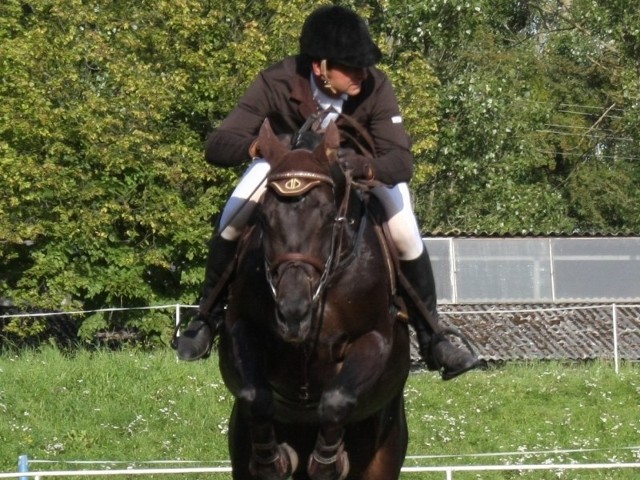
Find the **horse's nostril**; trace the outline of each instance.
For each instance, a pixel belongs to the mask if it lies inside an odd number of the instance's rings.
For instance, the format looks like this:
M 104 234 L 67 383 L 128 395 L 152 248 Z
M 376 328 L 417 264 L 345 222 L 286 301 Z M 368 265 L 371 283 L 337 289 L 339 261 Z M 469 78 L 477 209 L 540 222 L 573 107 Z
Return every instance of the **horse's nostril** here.
M 298 298 L 294 299 L 288 296 L 278 303 L 278 310 L 280 315 L 283 320 L 289 323 L 296 324 L 305 319 L 309 314 L 311 306 L 310 300 L 307 295 L 303 298 Z
M 306 340 L 311 329 L 311 315 L 304 315 L 301 317 L 294 319 L 279 310 L 276 314 L 278 334 L 279 334 L 281 338 L 290 343 L 300 343 Z

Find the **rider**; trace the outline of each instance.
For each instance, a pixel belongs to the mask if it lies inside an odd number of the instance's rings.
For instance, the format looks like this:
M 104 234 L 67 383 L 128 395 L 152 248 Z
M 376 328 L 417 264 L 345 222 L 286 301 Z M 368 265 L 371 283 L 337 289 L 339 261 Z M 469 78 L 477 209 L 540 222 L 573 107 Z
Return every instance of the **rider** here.
M 402 124 L 402 118 L 392 85 L 386 75 L 374 66 L 381 59 L 381 52 L 371 38 L 365 21 L 354 12 L 341 6 L 330 5 L 317 8 L 306 20 L 300 33 L 300 55 L 289 57 L 261 72 L 235 108 L 222 123 L 207 139 L 205 157 L 210 164 L 223 167 L 234 166 L 253 160 L 234 191 L 219 220 L 219 227 L 211 239 L 200 301 L 200 312 L 190 323 L 178 339 L 178 357 L 184 360 L 196 360 L 208 354 L 220 323 L 220 313 L 224 306 L 224 292 L 216 298 L 212 309 L 207 301 L 234 259 L 238 240 L 265 188 L 265 179 L 270 167 L 264 159 L 259 158 L 259 146 L 254 145 L 261 125 L 266 117 L 276 134 L 292 134 L 300 129 L 311 115 L 323 112 L 328 121 L 334 120 L 341 125 L 340 113 L 347 114 L 366 128 L 376 146 L 375 158 L 370 159 L 350 149 L 341 149 L 339 161 L 351 170 L 354 178 L 375 179 L 387 186 L 377 186 L 371 191 L 381 202 L 385 211 L 391 236 L 400 257 L 401 270 L 433 317 L 437 319 L 435 283 L 430 261 L 411 207 L 408 184 L 413 171 L 413 159 L 410 150 L 410 140 Z M 480 365 L 479 359 L 466 350 L 455 346 L 442 334 L 436 334 L 411 301 L 407 299 L 411 323 L 417 334 L 421 354 L 430 370 L 441 370 L 444 379 L 452 378 Z

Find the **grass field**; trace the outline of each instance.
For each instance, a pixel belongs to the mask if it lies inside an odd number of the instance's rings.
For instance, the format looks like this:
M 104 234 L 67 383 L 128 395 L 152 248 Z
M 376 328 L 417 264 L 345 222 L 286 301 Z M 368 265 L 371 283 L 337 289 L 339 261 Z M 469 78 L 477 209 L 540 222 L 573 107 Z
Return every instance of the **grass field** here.
M 151 461 L 188 460 L 201 462 L 189 466 L 221 466 L 228 457 L 226 447 L 227 417 L 232 400 L 221 381 L 215 356 L 205 362 L 189 363 L 176 362 L 173 351 L 143 352 L 77 352 L 70 356 L 48 347 L 42 351 L 0 355 L 0 472 L 16 471 L 18 456 L 25 453 L 30 459 L 60 462 L 33 464 L 32 471 L 105 467 L 93 465 L 76 465 L 65 462 L 84 460 L 107 460 L 117 462 L 108 467 L 118 469 Z M 574 364 L 549 363 L 513 364 L 472 373 L 449 382 L 442 382 L 434 373 L 412 372 L 405 393 L 410 427 L 410 444 L 406 466 L 566 463 L 640 462 L 640 365 L 624 364 L 617 376 L 609 363 Z M 454 473 L 454 480 L 523 478 L 530 479 L 638 479 L 640 470 L 634 470 Z M 405 473 L 402 479 L 444 479 L 444 473 Z M 158 475 L 154 478 L 205 478 L 201 476 Z M 206 478 L 229 479 L 228 475 L 211 475 Z

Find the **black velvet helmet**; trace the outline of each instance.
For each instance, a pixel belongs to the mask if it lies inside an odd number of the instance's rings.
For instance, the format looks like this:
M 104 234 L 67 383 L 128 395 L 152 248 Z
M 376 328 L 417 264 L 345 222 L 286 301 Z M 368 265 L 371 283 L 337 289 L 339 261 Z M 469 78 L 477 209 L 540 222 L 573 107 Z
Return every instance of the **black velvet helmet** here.
M 350 67 L 363 68 L 375 65 L 381 59 L 381 51 L 371 38 L 367 25 L 361 17 L 351 10 L 341 6 L 333 5 L 327 5 L 317 9 L 308 16 L 303 25 L 299 41 L 300 45 L 300 53 L 315 61 L 324 59 Z

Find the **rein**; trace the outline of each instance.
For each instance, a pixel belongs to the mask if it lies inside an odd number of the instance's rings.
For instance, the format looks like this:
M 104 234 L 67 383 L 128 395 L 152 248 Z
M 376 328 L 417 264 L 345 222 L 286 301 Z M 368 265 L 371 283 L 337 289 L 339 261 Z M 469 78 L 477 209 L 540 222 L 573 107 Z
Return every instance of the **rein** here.
M 369 132 L 357 121 L 349 115 L 340 112 L 340 117 L 360 135 L 366 142 L 368 144 L 366 149 L 354 136 L 342 130 L 342 135 L 350 140 L 360 150 L 361 154 L 370 159 L 373 158 L 375 150 L 375 144 Z
M 344 130 L 341 130 L 341 136 L 345 139 L 349 140 L 359 150 L 361 154 L 371 159 L 375 151 L 375 144 L 369 132 L 355 119 L 350 115 L 340 112 L 337 117 L 345 124 L 351 127 L 367 144 L 364 145 L 353 135 Z M 295 147 L 306 132 L 322 132 L 321 124 L 330 112 L 325 110 L 321 112 L 310 115 L 301 127 L 292 137 L 290 146 Z

